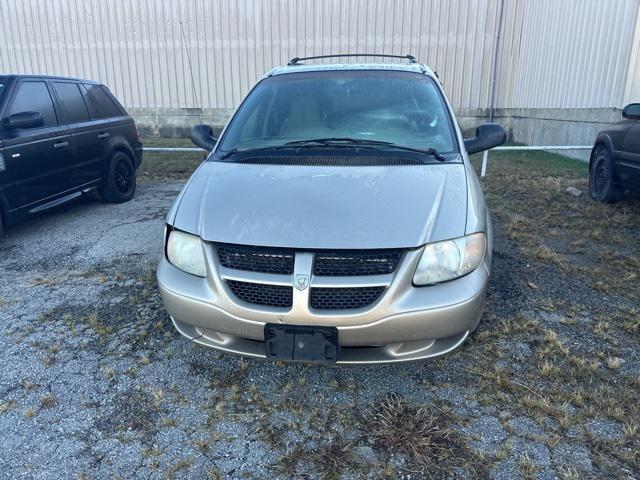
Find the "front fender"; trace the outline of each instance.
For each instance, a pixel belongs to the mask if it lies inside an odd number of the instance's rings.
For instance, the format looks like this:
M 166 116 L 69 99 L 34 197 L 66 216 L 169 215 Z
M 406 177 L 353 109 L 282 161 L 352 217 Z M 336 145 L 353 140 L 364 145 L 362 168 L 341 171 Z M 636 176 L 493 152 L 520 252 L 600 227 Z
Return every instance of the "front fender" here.
M 597 137 L 590 155 L 589 164 L 589 169 L 591 169 L 592 162 L 596 149 L 601 145 L 605 145 L 608 150 L 612 153 L 614 152 L 614 146 L 613 141 L 608 133 L 600 132 Z

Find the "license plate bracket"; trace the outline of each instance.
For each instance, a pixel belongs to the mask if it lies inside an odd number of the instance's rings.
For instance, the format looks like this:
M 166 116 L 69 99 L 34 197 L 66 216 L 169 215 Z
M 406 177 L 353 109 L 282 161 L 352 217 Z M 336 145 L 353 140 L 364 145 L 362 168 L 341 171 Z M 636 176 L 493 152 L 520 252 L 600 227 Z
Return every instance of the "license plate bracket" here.
M 279 361 L 297 361 L 310 363 L 331 364 L 336 362 L 339 354 L 338 331 L 336 327 L 323 327 L 300 325 L 274 324 L 266 324 L 264 328 L 265 346 L 266 355 L 268 359 Z

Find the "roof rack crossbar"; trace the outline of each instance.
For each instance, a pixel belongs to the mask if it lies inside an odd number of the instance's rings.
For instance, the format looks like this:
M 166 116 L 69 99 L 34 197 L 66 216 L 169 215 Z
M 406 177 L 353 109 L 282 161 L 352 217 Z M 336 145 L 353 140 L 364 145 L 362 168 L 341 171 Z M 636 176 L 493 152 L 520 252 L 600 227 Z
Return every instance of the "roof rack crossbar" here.
M 349 54 L 342 54 L 326 55 L 303 57 L 295 57 L 290 60 L 288 64 L 289 66 L 293 66 L 299 64 L 299 62 L 307 60 L 320 59 L 330 58 L 349 57 L 379 57 L 392 58 L 405 59 L 409 61 L 409 63 L 418 63 L 415 57 L 411 55 L 400 55 L 382 54 L 360 53 L 351 53 Z

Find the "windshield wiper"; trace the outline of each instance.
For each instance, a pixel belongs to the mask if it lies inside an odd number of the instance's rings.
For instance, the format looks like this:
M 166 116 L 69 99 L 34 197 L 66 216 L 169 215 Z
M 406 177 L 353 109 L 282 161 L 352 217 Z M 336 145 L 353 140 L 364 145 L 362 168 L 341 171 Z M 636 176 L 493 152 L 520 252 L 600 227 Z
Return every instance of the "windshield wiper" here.
M 278 150 L 297 148 L 312 148 L 320 146 L 343 148 L 352 146 L 356 146 L 362 148 L 376 148 L 383 147 L 420 153 L 430 155 L 440 162 L 446 161 L 446 157 L 434 148 L 423 149 L 400 145 L 386 141 L 362 139 L 343 137 L 331 137 L 327 138 L 308 139 L 292 141 L 279 145 L 251 148 L 234 148 L 226 152 L 219 157 L 223 160 L 228 158 L 233 154 L 246 152 Z
M 237 153 L 249 153 L 259 151 L 274 151 L 287 149 L 308 148 L 312 148 L 320 146 L 331 146 L 337 148 L 345 148 L 350 146 L 342 143 L 331 144 L 328 142 L 321 142 L 313 140 L 303 140 L 301 141 L 289 142 L 285 144 L 261 147 L 247 148 L 239 148 L 235 147 L 221 155 L 220 159 L 224 160 Z M 362 148 L 375 148 L 373 143 L 369 145 L 361 144 Z M 385 144 L 388 142 L 380 142 L 380 144 Z M 369 143 L 371 142 L 365 141 L 363 143 Z
M 239 148 L 235 147 L 221 155 L 220 158 L 224 160 L 237 153 L 251 152 L 258 151 L 283 150 L 281 149 L 291 149 L 292 147 L 288 145 L 274 145 L 274 146 L 247 148 Z M 302 146 L 299 148 L 308 148 L 303 146 Z
M 376 140 L 361 139 L 345 137 L 332 137 L 328 138 L 321 138 L 304 140 L 300 140 L 288 142 L 284 145 L 310 147 L 314 145 L 333 146 L 344 146 L 348 145 L 367 146 L 382 146 L 400 150 L 411 151 L 431 155 L 437 160 L 441 162 L 446 161 L 446 157 L 436 149 L 432 147 L 425 149 L 416 148 L 397 144 L 392 142 Z
M 393 145 L 393 142 L 375 140 L 351 138 L 349 137 L 329 137 L 325 138 L 320 138 L 300 140 L 287 142 L 285 145 L 298 145 L 317 144 L 333 146 L 337 143 L 342 144 L 371 145 Z

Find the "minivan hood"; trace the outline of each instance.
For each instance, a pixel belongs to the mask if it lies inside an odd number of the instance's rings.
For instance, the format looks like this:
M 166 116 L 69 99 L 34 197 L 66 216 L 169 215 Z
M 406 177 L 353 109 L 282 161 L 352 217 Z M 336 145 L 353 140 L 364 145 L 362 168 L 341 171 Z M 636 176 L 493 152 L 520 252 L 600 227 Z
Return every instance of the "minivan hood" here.
M 205 162 L 194 174 L 174 209 L 173 226 L 179 229 L 200 235 L 205 241 L 304 249 L 370 249 L 419 247 L 425 243 L 464 235 L 467 209 L 467 187 L 464 164 L 460 163 L 408 166 L 327 166 L 243 164 L 223 162 Z

